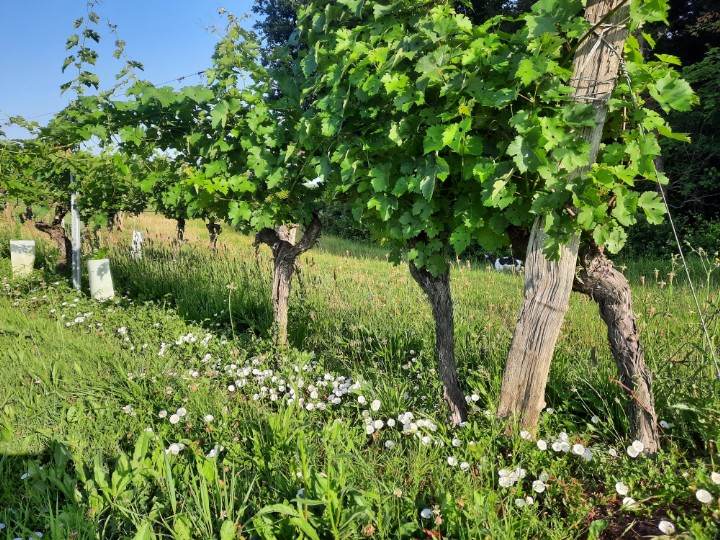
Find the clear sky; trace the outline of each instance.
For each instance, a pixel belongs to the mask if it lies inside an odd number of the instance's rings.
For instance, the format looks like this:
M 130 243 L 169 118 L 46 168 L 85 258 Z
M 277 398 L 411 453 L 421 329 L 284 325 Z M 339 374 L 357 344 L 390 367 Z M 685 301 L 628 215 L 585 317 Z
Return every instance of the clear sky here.
M 102 38 L 99 46 L 91 43 L 100 55 L 95 71 L 100 78 L 101 88 L 112 86 L 121 64 L 112 57 L 114 37 L 107 28 L 107 21 L 117 25 L 118 37 L 126 41 L 126 52 L 129 58 L 141 62 L 146 70 L 139 76 L 157 85 L 210 67 L 213 47 L 218 38 L 210 31 L 212 27 L 224 27 L 223 18 L 218 14 L 220 7 L 238 16 L 250 13 L 253 0 L 102 0 L 93 9 L 102 19 L 98 27 Z M 3 23 L 0 32 L 0 124 L 4 124 L 9 116 L 18 115 L 44 123 L 56 112 L 62 109 L 73 96 L 69 92 L 61 96 L 60 85 L 73 77 L 75 68 L 70 66 L 63 75 L 61 68 L 67 53 L 65 46 L 67 38 L 74 33 L 73 21 L 86 14 L 86 0 L 0 0 L 0 19 Z M 8 137 L 21 137 L 25 131 L 2 126 Z M 173 85 L 196 84 L 202 80 L 195 75 Z M 251 27 L 253 22 L 250 18 L 244 26 Z

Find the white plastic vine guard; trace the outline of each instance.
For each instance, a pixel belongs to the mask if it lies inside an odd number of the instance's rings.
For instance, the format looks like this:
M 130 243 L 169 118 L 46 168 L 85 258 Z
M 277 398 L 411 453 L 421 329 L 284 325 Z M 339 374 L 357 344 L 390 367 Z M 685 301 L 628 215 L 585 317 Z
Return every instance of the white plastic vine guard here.
M 89 277 L 90 292 L 92 297 L 99 301 L 105 301 L 114 297 L 114 290 L 110 268 L 110 263 L 108 258 L 103 259 L 92 259 L 87 261 L 87 265 Z
M 18 277 L 27 276 L 32 272 L 35 258 L 35 241 L 31 240 L 10 240 L 11 262 L 13 275 Z

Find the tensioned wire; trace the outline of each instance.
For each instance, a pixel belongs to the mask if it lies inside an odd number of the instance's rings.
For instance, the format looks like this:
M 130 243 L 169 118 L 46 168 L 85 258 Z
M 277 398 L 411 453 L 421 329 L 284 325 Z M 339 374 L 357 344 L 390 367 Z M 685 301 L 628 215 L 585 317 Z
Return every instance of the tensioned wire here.
M 716 378 L 720 383 L 720 364 L 717 357 L 697 295 L 690 273 L 678 233 L 671 214 L 665 190 L 660 179 L 654 160 L 653 161 L 653 171 L 659 191 L 665 205 L 668 219 L 677 247 L 694 301 L 703 332 L 709 348 L 714 367 Z M 627 82 L 633 107 L 637 110 L 639 109 L 636 98 L 632 89 L 632 82 L 627 69 L 625 61 L 622 55 L 612 44 L 607 42 L 604 38 L 606 28 L 599 34 L 596 33 L 598 37 L 596 45 L 593 48 L 594 51 L 601 42 L 608 46 L 615 55 L 619 57 L 623 76 Z M 586 99 L 590 101 L 599 101 L 603 99 L 599 96 L 579 96 L 581 100 Z M 647 132 L 641 124 L 638 124 L 638 128 L 642 136 L 646 136 Z M 607 26 L 619 26 L 617 25 L 604 25 Z M 601 94 L 608 94 L 604 92 Z

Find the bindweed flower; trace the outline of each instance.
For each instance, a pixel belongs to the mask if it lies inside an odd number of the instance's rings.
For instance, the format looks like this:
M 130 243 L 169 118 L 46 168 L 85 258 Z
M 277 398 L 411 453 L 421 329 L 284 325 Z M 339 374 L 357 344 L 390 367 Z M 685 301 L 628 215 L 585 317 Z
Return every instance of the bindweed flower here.
M 713 483 L 720 485 L 720 473 L 714 472 L 712 472 L 710 476 Z
M 469 470 L 470 469 L 470 465 L 468 462 L 464 461 L 460 463 L 459 467 L 461 471 L 465 472 Z
M 453 438 L 451 442 L 451 445 L 456 448 L 461 446 L 461 440 L 457 438 Z
M 695 494 L 698 501 L 704 504 L 708 504 L 711 503 L 713 499 L 711 495 L 707 490 L 703 489 L 698 489 Z
M 171 415 L 169 420 L 171 424 L 177 424 L 180 420 L 180 416 L 176 414 L 172 414 L 174 415 Z
M 187 410 L 183 407 L 180 407 L 176 412 L 176 413 L 179 417 L 183 417 L 187 414 Z
M 664 420 L 660 420 L 659 423 L 660 426 L 664 429 L 669 429 L 673 427 L 675 425 Z
M 624 496 L 628 494 L 629 490 L 629 488 L 624 482 L 620 481 L 615 484 L 616 492 L 620 495 Z
M 631 445 L 627 447 L 627 453 L 630 457 L 634 458 L 638 456 L 644 449 L 644 445 L 641 441 L 635 440 Z
M 394 447 L 395 443 L 391 440 L 387 440 L 384 444 L 384 445 L 386 449 L 390 449 Z
M 624 497 L 622 505 L 628 508 L 632 508 L 636 506 L 637 502 L 636 500 L 631 497 Z
M 593 415 L 591 418 L 591 422 L 594 424 L 598 424 L 600 420 L 600 419 L 597 415 Z
M 458 459 L 453 456 L 451 456 L 447 458 L 447 461 L 448 465 L 453 467 L 458 465 Z
M 526 430 L 522 430 L 521 432 L 520 430 L 520 437 L 525 440 L 527 440 L 531 439 L 531 435 L 532 436 L 530 432 Z
M 536 443 L 537 447 L 542 451 L 546 451 L 547 449 L 547 443 L 546 441 L 542 439 L 538 439 L 538 440 Z
M 667 535 L 671 535 L 675 533 L 675 526 L 669 521 L 663 520 L 658 523 L 658 528 L 662 533 Z
M 421 510 L 420 515 L 423 519 L 429 519 L 432 517 L 433 513 L 431 509 L 429 508 L 423 508 L 425 509 Z
M 572 453 L 576 455 L 581 456 L 584 454 L 585 450 L 584 446 L 581 444 L 574 444 L 572 447 Z
M 168 413 L 167 412 L 166 410 L 162 410 L 158 412 L 158 417 L 162 419 L 166 418 Z
M 363 395 L 359 395 L 357 398 L 357 400 L 360 405 L 364 405 L 367 403 L 366 399 Z
M 378 399 L 372 401 L 370 406 L 371 410 L 375 412 L 379 411 L 381 404 L 380 400 L 376 400 Z
M 541 493 L 545 491 L 546 487 L 546 485 L 543 480 L 539 479 L 534 481 L 533 480 L 532 489 L 537 493 Z
M 206 423 L 210 423 L 214 421 L 214 416 L 211 414 L 209 414 L 204 416 L 204 420 Z

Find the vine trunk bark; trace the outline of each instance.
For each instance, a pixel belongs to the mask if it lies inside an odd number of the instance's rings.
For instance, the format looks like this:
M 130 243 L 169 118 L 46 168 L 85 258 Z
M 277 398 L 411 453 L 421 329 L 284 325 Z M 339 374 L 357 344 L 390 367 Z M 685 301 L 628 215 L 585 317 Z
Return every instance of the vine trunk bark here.
M 436 343 L 435 347 L 439 374 L 443 387 L 443 394 L 450 413 L 451 422 L 454 428 L 467 420 L 467 405 L 459 383 L 455 361 L 454 332 L 453 303 L 451 294 L 449 269 L 435 277 L 426 268 L 418 268 L 411 260 L 409 265 L 411 275 L 426 294 L 430 302 L 435 323 Z
M 588 296 L 598 304 L 600 316 L 607 326 L 609 345 L 618 369 L 620 383 L 628 399 L 627 408 L 631 436 L 644 444 L 646 453 L 653 455 L 659 450 L 660 445 L 650 372 L 647 368 L 632 305 L 631 291 L 627 280 L 624 275 L 615 269 L 612 262 L 604 255 L 603 250 L 592 242 L 581 249 L 581 268 L 573 284 L 573 289 Z
M 544 395 L 553 352 L 568 305 L 579 247 L 579 237 L 575 236 L 561 248 L 560 261 L 549 261 L 542 251 L 547 236 L 544 218 L 539 217 L 533 225 L 526 264 L 525 292 L 503 377 L 497 416 L 506 419 L 515 418 L 522 427 L 534 433 L 544 404 Z M 628 3 L 624 0 L 587 0 L 585 16 L 595 31 L 578 46 L 573 62 L 573 73 L 570 82 L 574 90 L 572 97 L 577 102 L 592 104 L 595 109 L 595 124 L 578 132 L 578 136 L 586 139 L 591 147 L 587 165 L 573 171 L 571 176 L 581 176 L 589 170 L 596 158 L 607 113 L 606 104 L 614 88 L 620 62 L 619 54 L 627 37 Z
M 206 227 L 209 233 L 210 247 L 212 251 L 217 251 L 217 241 L 219 236 L 222 231 L 222 226 L 213 219 L 209 219 Z
M 182 241 L 184 240 L 185 234 L 186 220 L 183 218 L 177 218 L 176 221 L 177 222 L 176 227 L 176 237 L 178 241 Z
M 274 322 L 273 327 L 273 338 L 276 345 L 283 347 L 287 346 L 288 326 L 288 315 L 289 299 L 296 260 L 300 255 L 314 246 L 317 242 L 322 230 L 322 225 L 317 214 L 313 214 L 312 219 L 299 242 L 295 242 L 297 225 L 279 227 L 278 229 L 264 228 L 256 234 L 254 245 L 256 250 L 262 242 L 271 248 L 273 255 L 273 280 L 272 297 Z
M 63 206 L 57 206 L 51 223 L 35 222 L 35 228 L 40 231 L 50 236 L 51 240 L 57 244 L 59 248 L 59 253 L 56 262 L 56 271 L 63 274 L 68 268 L 68 262 L 72 256 L 72 244 L 71 240 L 67 235 L 62 222 L 67 213 L 68 209 Z

